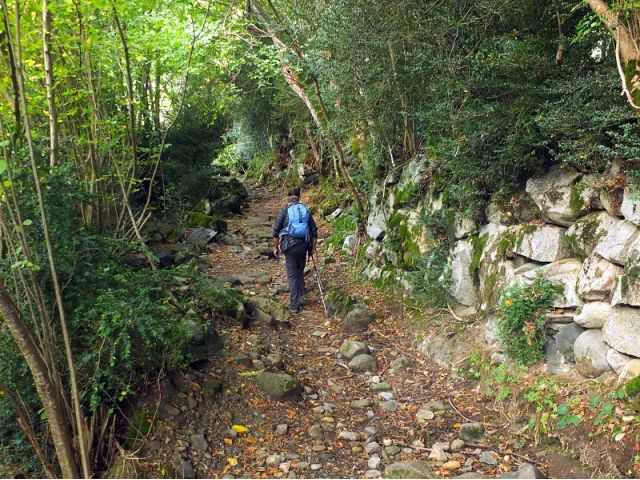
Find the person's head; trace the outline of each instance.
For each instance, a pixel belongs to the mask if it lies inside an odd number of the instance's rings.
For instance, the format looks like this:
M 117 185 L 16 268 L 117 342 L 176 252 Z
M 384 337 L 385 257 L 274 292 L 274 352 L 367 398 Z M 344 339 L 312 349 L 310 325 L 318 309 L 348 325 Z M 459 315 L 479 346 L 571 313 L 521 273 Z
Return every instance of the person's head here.
M 295 197 L 293 196 L 300 198 L 300 188 L 298 187 L 296 187 L 289 190 L 288 195 L 290 197 Z

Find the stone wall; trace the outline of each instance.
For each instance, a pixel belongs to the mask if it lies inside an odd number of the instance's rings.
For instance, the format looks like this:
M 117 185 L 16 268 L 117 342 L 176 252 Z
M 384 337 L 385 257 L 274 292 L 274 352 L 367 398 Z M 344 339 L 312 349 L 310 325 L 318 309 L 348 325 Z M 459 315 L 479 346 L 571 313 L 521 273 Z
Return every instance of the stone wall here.
M 595 377 L 612 370 L 624 381 L 640 374 L 640 225 L 640 196 L 633 195 L 626 184 L 623 165 L 615 162 L 607 172 L 600 174 L 585 174 L 555 165 L 544 174 L 528 179 L 525 188 L 506 201 L 491 201 L 480 223 L 463 217 L 459 212 L 445 209 L 429 177 L 427 160 L 419 156 L 408 163 L 401 172 L 391 172 L 370 200 L 370 213 L 366 229 L 369 240 L 364 253 L 369 264 L 364 273 L 371 279 L 390 277 L 405 286 L 405 294 L 411 294 L 403 273 L 414 265 L 417 257 L 425 255 L 438 244 L 436 228 L 445 230 L 452 243 L 448 264 L 453 298 L 460 304 L 475 308 L 485 323 L 487 346 L 499 354 L 500 343 L 495 334 L 496 325 L 495 308 L 503 288 L 531 282 L 536 276 L 542 276 L 562 287 L 547 318 L 546 368 L 557 375 L 575 368 L 584 376 Z

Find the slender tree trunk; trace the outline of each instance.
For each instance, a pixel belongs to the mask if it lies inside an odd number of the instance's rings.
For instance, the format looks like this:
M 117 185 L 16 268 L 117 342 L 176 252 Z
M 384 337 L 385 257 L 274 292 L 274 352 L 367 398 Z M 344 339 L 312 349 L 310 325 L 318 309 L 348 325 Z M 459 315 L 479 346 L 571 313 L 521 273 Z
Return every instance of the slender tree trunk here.
M 43 24 L 42 28 L 43 48 L 46 94 L 49 112 L 48 111 L 50 138 L 49 144 L 50 152 L 50 168 L 52 169 L 58 164 L 59 148 L 59 131 L 57 123 L 57 109 L 54 90 L 55 86 L 55 80 L 50 45 L 51 30 L 52 28 L 51 15 L 48 8 L 48 0 L 42 0 L 42 18 Z
M 13 105 L 14 107 L 14 115 L 15 127 L 13 133 L 13 141 L 16 142 L 20 134 L 22 128 L 21 123 L 20 103 L 17 76 L 16 61 L 10 34 L 11 28 L 5 2 L 3 5 L 3 21 L 5 32 L 4 38 L 6 39 L 6 49 L 9 62 L 12 86 L 14 97 Z
M 619 44 L 620 55 L 624 63 L 636 60 L 638 54 L 635 42 L 627 27 L 620 21 L 617 15 L 604 0 L 585 0 L 592 10 L 602 21 L 614 38 Z

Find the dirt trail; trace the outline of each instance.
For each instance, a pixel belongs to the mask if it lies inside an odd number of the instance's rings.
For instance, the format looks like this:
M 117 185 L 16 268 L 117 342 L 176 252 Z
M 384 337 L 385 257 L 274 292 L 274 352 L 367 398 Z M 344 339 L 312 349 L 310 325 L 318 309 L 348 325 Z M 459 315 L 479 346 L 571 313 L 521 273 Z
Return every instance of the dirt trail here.
M 527 448 L 519 450 L 514 443 L 517 437 L 504 431 L 487 406 L 478 401 L 477 385 L 454 377 L 416 352 L 411 321 L 402 304 L 385 298 L 379 291 L 353 280 L 347 263 L 342 258 L 325 266 L 319 253 L 325 281 L 366 299 L 377 320 L 364 332 L 356 334 L 342 331 L 340 320 L 326 318 L 311 274 L 306 278 L 310 290 L 301 314 L 291 318 L 291 328 L 275 328 L 260 320 L 252 320 L 246 329 L 233 319 L 223 320 L 220 332 L 225 348 L 202 369 L 191 369 L 163 385 L 163 408 L 149 437 L 151 457 L 148 474 L 173 464 L 176 476 L 300 478 L 376 478 L 384 474 L 385 466 L 402 461 L 423 460 L 437 476 L 497 476 L 514 470 L 533 453 Z M 283 259 L 273 260 L 259 254 L 270 243 L 271 223 L 281 205 L 283 192 L 253 186 L 245 216 L 230 220 L 230 231 L 238 245 L 213 245 L 206 258 L 213 276 L 241 276 L 246 283 L 239 288 L 247 295 L 274 295 L 285 305 L 288 297 Z M 284 363 L 283 370 L 297 378 L 305 389 L 296 400 L 274 401 L 256 386 L 254 371 L 263 367 L 260 357 L 269 354 L 279 355 Z M 356 338 L 368 345 L 379 366 L 373 375 L 352 372 L 338 352 L 344 340 Z M 461 424 L 472 421 L 484 422 L 485 434 L 481 439 L 451 446 L 458 437 Z M 384 381 L 390 385 L 390 391 L 375 392 Z M 239 433 L 229 429 L 236 424 L 248 429 Z M 329 231 L 321 224 L 321 236 Z M 221 379 L 223 388 L 216 394 Z

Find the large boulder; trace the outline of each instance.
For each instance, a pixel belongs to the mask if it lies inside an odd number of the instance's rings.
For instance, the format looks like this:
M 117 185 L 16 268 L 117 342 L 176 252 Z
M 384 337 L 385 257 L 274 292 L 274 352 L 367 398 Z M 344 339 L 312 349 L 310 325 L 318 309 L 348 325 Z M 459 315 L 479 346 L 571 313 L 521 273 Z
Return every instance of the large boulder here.
M 486 215 L 489 222 L 504 225 L 512 225 L 529 222 L 538 218 L 540 212 L 538 207 L 531 198 L 531 197 L 524 192 L 518 192 L 511 197 L 508 201 L 499 200 L 494 197 L 490 202 L 486 210 Z
M 349 367 L 353 370 L 357 372 L 373 372 L 377 370 L 377 363 L 374 357 L 368 354 L 362 353 L 352 358 L 349 363 Z
M 574 322 L 585 328 L 592 329 L 601 329 L 604 325 L 605 321 L 611 316 L 612 306 L 606 302 L 591 302 L 585 304 L 577 309 L 576 314 L 574 317 Z
M 568 226 L 581 216 L 587 212 L 587 207 L 581 196 L 580 187 L 575 186 L 582 175 L 573 169 L 563 169 L 558 164 L 542 175 L 533 177 L 527 181 L 526 190 L 535 202 L 544 217 L 553 223 L 564 226 Z
M 367 220 L 366 231 L 367 235 L 373 240 L 381 240 L 384 236 L 386 229 L 386 219 L 382 207 L 376 205 L 372 208 Z
M 597 254 L 593 253 L 583 263 L 578 279 L 577 287 L 579 296 L 585 300 L 603 300 L 609 298 L 611 294 L 616 286 L 618 276 L 623 273 L 623 268 L 608 261 Z
M 574 346 L 574 352 L 577 370 L 583 375 L 587 377 L 594 378 L 611 369 L 607 360 L 608 346 L 602 341 L 602 333 L 600 330 L 590 329 L 581 334 L 576 340 Z
M 574 346 L 577 338 L 585 332 L 585 329 L 575 323 L 570 323 L 563 327 L 562 328 L 555 337 L 556 346 L 559 352 L 569 361 L 573 362 L 575 361 L 574 350 Z
M 342 356 L 349 360 L 360 354 L 366 354 L 370 351 L 368 346 L 363 342 L 352 340 L 346 339 L 343 343 L 340 348 L 340 352 Z
M 356 331 L 366 329 L 368 325 L 374 321 L 374 317 L 366 306 L 362 304 L 356 304 L 344 317 L 342 323 L 343 330 L 348 331 Z
M 553 304 L 554 308 L 572 308 L 577 307 L 583 304 L 577 292 L 577 280 L 583 264 L 578 259 L 565 259 L 549 264 L 528 272 L 523 275 L 524 279 L 533 280 L 538 274 L 553 283 L 558 285 L 561 289 Z
M 640 307 L 640 279 L 637 275 L 627 274 L 617 276 L 617 283 L 611 301 L 612 305 L 624 305 Z
M 298 381 L 290 375 L 282 373 L 261 372 L 256 378 L 256 382 L 259 387 L 271 397 L 275 399 L 279 399 L 292 398 L 296 396 L 301 392 L 302 388 Z
M 628 187 L 624 189 L 622 204 L 621 203 L 620 212 L 625 219 L 635 224 L 636 225 L 640 226 L 640 195 L 635 192 L 631 192 Z
M 462 305 L 471 306 L 476 304 L 477 300 L 477 288 L 474 280 L 471 274 L 471 266 L 474 255 L 473 246 L 469 240 L 461 240 L 456 243 L 450 255 L 449 262 L 449 269 L 452 281 L 451 292 L 456 301 Z
M 584 258 L 588 256 L 596 247 L 601 238 L 606 234 L 608 230 L 614 226 L 618 220 L 605 212 L 598 212 L 589 214 L 581 218 L 571 225 L 565 234 L 565 243 L 574 255 Z
M 535 261 L 549 263 L 565 259 L 570 257 L 570 251 L 566 246 L 564 240 L 566 229 L 564 228 L 552 225 L 532 225 L 534 224 L 521 227 L 516 235 L 515 253 Z
M 619 374 L 618 384 L 624 384 L 640 376 L 640 359 L 632 359 L 623 367 Z
M 453 228 L 453 233 L 455 238 L 459 240 L 466 237 L 477 232 L 477 225 L 473 219 L 457 214 L 454 221 Z
M 619 375 L 628 362 L 632 360 L 632 357 L 623 354 L 612 348 L 610 348 L 607 353 L 607 360 L 611 368 Z
M 616 307 L 611 310 L 611 315 L 607 318 L 603 327 L 603 338 L 606 343 L 618 351 L 636 357 L 640 357 L 640 309 L 629 307 Z
M 624 265 L 627 261 L 632 251 L 634 244 L 640 235 L 640 229 L 630 222 L 623 220 L 615 219 L 611 217 L 608 222 L 608 227 L 605 234 L 598 240 L 595 250 L 600 256 L 610 261 L 619 265 Z

